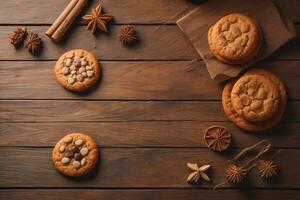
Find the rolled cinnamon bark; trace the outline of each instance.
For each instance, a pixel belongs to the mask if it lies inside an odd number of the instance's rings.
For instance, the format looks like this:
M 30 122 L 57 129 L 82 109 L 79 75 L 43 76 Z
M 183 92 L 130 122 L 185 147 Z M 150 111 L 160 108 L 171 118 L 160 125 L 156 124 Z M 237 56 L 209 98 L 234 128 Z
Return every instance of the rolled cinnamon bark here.
M 51 38 L 52 35 L 55 31 L 61 24 L 66 17 L 68 16 L 71 11 L 75 6 L 78 2 L 78 0 L 71 0 L 70 2 L 64 10 L 54 22 L 46 32 L 45 34 L 49 37 Z
M 89 0 L 71 0 L 71 1 L 65 9 L 55 21 L 52 25 L 46 32 L 45 34 L 49 37 L 50 37 L 52 41 L 57 42 L 62 38 L 65 33 L 69 28 L 81 11 L 84 7 L 88 1 Z

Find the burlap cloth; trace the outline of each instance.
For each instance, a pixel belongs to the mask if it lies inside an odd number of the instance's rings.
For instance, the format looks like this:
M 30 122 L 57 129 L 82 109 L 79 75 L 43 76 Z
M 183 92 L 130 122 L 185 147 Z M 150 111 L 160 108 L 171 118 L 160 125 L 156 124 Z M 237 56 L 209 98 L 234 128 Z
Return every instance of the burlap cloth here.
M 184 33 L 189 39 L 206 64 L 209 73 L 212 79 L 219 83 L 237 75 L 257 62 L 267 57 L 289 41 L 297 36 L 295 27 L 291 20 L 283 16 L 282 17 L 271 0 L 209 0 L 192 11 L 188 14 L 177 21 L 177 24 Z M 217 60 L 210 51 L 207 39 L 207 33 L 210 27 L 214 25 L 221 17 L 231 13 L 236 13 L 236 12 L 245 14 L 255 19 L 262 29 L 264 39 L 262 47 L 259 53 L 251 62 L 240 65 L 233 65 L 225 64 Z

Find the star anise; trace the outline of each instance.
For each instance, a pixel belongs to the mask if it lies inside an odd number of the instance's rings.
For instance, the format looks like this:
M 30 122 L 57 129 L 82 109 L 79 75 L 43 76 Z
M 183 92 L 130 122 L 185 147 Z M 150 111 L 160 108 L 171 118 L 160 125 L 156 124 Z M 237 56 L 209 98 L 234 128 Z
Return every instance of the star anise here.
M 238 183 L 242 182 L 242 180 L 246 177 L 247 171 L 247 170 L 242 167 L 239 167 L 233 164 L 229 165 L 229 166 L 226 171 L 226 178 L 228 182 L 235 183 L 235 184 Z
M 41 38 L 39 37 L 37 33 L 30 33 L 24 42 L 25 48 L 27 48 L 28 51 L 33 54 L 37 54 L 41 48 L 42 42 Z
M 273 161 L 266 160 L 268 161 L 262 160 L 260 160 L 258 166 L 258 171 L 262 178 L 266 178 L 267 179 L 277 174 L 277 172 L 278 168 L 276 164 L 275 165 Z
M 210 165 L 204 165 L 200 167 L 199 167 L 197 163 L 187 163 L 187 167 L 193 172 L 188 176 L 187 181 L 188 182 L 193 182 L 197 183 L 199 181 L 200 177 L 206 181 L 210 181 L 210 179 L 205 172 L 210 168 Z
M 82 19 L 84 20 L 87 25 L 87 29 L 92 31 L 93 35 L 94 34 L 97 28 L 103 31 L 104 32 L 108 32 L 107 26 L 109 21 L 112 20 L 113 17 L 109 15 L 103 14 L 103 9 L 100 3 L 97 7 L 92 9 L 92 13 L 88 15 L 83 16 Z
M 125 45 L 129 45 L 133 44 L 133 43 L 136 39 L 136 33 L 133 27 L 134 26 L 127 25 L 122 28 L 121 28 L 120 32 L 118 36 L 119 37 L 119 41 L 123 43 Z
M 10 37 L 11 43 L 16 48 L 20 47 L 25 38 L 27 34 L 27 32 L 26 28 L 17 28 L 16 30 L 12 32 Z
M 208 147 L 212 149 L 217 151 L 221 151 L 225 150 L 229 147 L 231 140 L 231 134 L 228 129 L 222 126 L 211 126 L 213 127 L 209 127 L 205 132 L 204 137 L 206 141 Z

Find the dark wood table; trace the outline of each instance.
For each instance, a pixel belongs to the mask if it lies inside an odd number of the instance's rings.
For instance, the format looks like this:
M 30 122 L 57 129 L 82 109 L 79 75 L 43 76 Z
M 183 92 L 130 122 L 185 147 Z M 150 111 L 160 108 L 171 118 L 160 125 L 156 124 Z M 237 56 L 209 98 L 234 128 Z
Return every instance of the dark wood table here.
M 223 86 L 215 84 L 210 78 L 203 62 L 174 22 L 199 4 L 185 0 L 101 0 L 107 14 L 113 15 L 115 20 L 110 26 L 110 34 L 98 34 L 95 38 L 78 19 L 60 44 L 54 44 L 43 34 L 67 4 L 68 0 L 3 0 L 0 4 L 0 78 L 0 199 L 137 199 L 243 199 L 299 199 L 300 191 L 300 89 L 300 39 L 292 41 L 260 65 L 272 71 L 285 82 L 289 95 L 288 108 L 283 122 L 276 128 L 266 133 L 250 134 L 242 131 L 229 122 L 223 113 L 220 99 Z M 248 181 L 240 186 L 228 185 L 224 189 L 213 191 L 212 186 L 224 180 L 224 172 L 227 162 L 239 149 L 255 143 L 262 139 L 270 139 L 276 149 L 284 149 L 277 158 L 281 170 L 279 176 L 270 182 L 260 179 L 255 170 L 249 175 Z M 95 171 L 86 177 L 74 180 L 61 175 L 55 170 L 51 158 L 51 150 L 58 139 L 69 132 L 81 132 L 90 134 L 96 141 L 101 153 L 100 162 Z M 79 95 L 67 91 L 58 85 L 53 74 L 53 67 L 58 57 L 66 51 L 75 48 L 82 48 L 92 52 L 98 58 L 103 70 L 102 80 L 93 91 Z M 37 57 L 30 55 L 25 49 L 15 50 L 9 43 L 10 32 L 21 26 L 26 26 L 29 31 L 37 32 L 43 38 L 44 46 L 42 54 Z M 208 126 L 217 124 L 224 125 L 232 131 L 234 141 L 229 152 L 223 153 L 216 153 L 206 148 L 203 136 L 204 131 Z M 185 164 L 188 162 L 209 163 L 213 166 L 209 174 L 212 180 L 210 184 L 203 182 L 195 186 L 185 183 L 189 172 Z M 118 31 L 124 24 L 134 24 L 140 39 L 136 46 L 132 48 L 122 47 L 117 38 Z M 277 5 L 281 12 L 293 19 L 300 33 L 300 0 L 277 1 Z M 92 1 L 82 13 L 86 13 L 97 1 Z

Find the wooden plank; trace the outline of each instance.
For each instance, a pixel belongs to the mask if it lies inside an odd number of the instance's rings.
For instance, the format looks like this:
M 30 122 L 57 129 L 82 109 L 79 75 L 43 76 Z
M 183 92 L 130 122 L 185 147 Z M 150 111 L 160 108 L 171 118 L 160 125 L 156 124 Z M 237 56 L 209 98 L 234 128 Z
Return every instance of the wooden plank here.
M 110 100 L 221 100 L 222 85 L 219 85 L 212 81 L 202 61 L 138 61 L 132 62 L 122 61 L 106 61 L 100 62 L 103 70 L 102 80 L 92 91 L 82 95 L 75 94 L 64 89 L 59 85 L 53 75 L 54 61 L 22 61 L 18 62 L 4 61 L 0 61 L 0 83 L 1 87 L 0 94 L 0 99 L 77 99 Z M 300 61 L 275 61 L 258 65 L 275 73 L 285 83 L 288 90 L 290 100 L 300 100 L 300 95 L 298 85 L 300 74 L 299 68 Z
M 198 102 L 164 101 L 160 102 L 146 101 L 47 101 L 49 100 L 41 101 L 17 101 L 4 101 L 0 101 L 0 122 L 46 122 L 81 121 L 128 121 L 151 120 L 192 120 L 215 121 L 220 121 L 225 120 L 221 104 L 217 102 Z
M 3 43 L 0 47 L 0 60 L 50 60 L 48 59 L 57 60 L 65 51 L 77 48 L 87 49 L 95 55 L 99 60 L 183 60 L 191 60 L 199 57 L 198 55 L 183 34 L 176 25 L 169 26 L 163 25 L 135 26 L 136 30 L 139 35 L 139 40 L 135 46 L 131 48 L 124 47 L 118 40 L 118 33 L 121 26 L 110 26 L 110 33 L 108 34 L 101 33 L 96 37 L 83 26 L 75 26 L 66 36 L 62 44 L 54 44 L 44 33 L 49 26 L 27 26 L 28 30 L 38 33 L 44 41 L 43 50 L 40 56 L 33 56 L 24 49 L 17 50 L 7 41 L 10 34 L 10 32 L 17 28 L 14 26 L 0 26 L 0 43 Z M 97 48 L 94 48 L 95 44 Z
M 214 83 L 210 78 L 203 62 L 199 61 L 189 62 L 191 61 L 178 61 L 174 62 L 164 61 L 144 61 L 130 62 L 122 61 L 118 62 L 112 61 L 108 61 L 100 62 L 103 72 L 102 80 L 99 85 L 86 95 L 80 95 L 69 92 L 59 86 L 53 74 L 53 69 L 56 62 L 40 62 L 24 61 L 16 62 L 4 61 L 0 63 L 0 83 L 1 87 L 0 94 L 0 98 L 5 99 L 79 99 L 106 99 L 110 100 L 115 99 L 126 99 L 130 100 L 135 99 L 151 100 L 184 99 L 219 99 L 221 94 L 221 87 Z
M 101 147 L 199 147 L 206 148 L 206 144 L 203 135 L 206 129 L 213 125 L 219 125 L 227 127 L 231 131 L 233 139 L 230 147 L 245 147 L 255 143 L 257 140 L 268 139 L 274 147 L 281 148 L 300 148 L 300 123 L 282 123 L 277 127 L 272 130 L 263 133 L 255 134 L 250 134 L 243 131 L 230 122 L 196 122 L 180 121 L 182 122 L 168 122 L 91 122 L 47 123 L 0 123 L 0 146 L 39 147 L 53 147 L 57 141 L 67 133 L 78 132 L 89 134 L 96 142 Z
M 131 0 L 127 1 L 119 0 L 102 0 L 101 3 L 104 7 L 106 12 L 114 16 L 114 23 L 126 23 L 124 24 L 133 23 L 161 23 L 159 24 L 168 23 L 175 23 L 180 18 L 196 7 L 199 3 L 183 0 L 159 0 L 161 1 L 153 0 Z M 44 0 L 40 0 L 38 4 L 30 0 L 11 0 L 9 1 L 3 1 L 1 5 L 1 16 L 9 16 L 9 20 L 4 17 L 0 17 L 0 24 L 51 24 L 67 4 L 68 0 L 54 0 L 50 1 Z M 300 22 L 299 10 L 300 8 L 299 1 L 295 0 L 275 0 L 275 2 L 284 15 L 288 16 L 296 22 Z M 98 1 L 92 1 L 83 12 L 81 16 L 87 13 L 91 7 L 95 6 Z
M 48 101 L 50 100 L 41 101 L 22 100 L 11 101 L 4 100 L 0 102 L 0 122 L 54 122 L 77 121 L 133 121 L 166 120 L 170 121 L 175 120 L 188 120 L 211 121 L 227 121 L 227 118 L 224 116 L 222 106 L 220 102 L 210 101 L 143 101 L 67 101 Z M 287 112 L 287 121 L 298 121 L 300 112 L 300 102 L 290 102 Z
M 276 200 L 289 199 L 293 199 L 300 195 L 300 190 L 229 190 L 218 190 L 214 191 L 208 190 L 200 190 L 192 189 L 188 190 L 174 189 L 161 189 L 157 190 L 153 189 L 131 190 L 122 190 L 118 189 L 114 190 L 96 189 L 61 189 L 57 190 L 47 189 L 38 189 L 40 190 L 32 189 L 17 189 L 13 190 L 9 189 L 4 190 L 0 190 L 0 198 L 8 200 L 30 199 L 59 200 L 73 200 L 75 197 L 79 199 L 92 200 L 96 199 L 125 200 L 131 199 L 132 200 L 166 199 L 181 200 L 193 200 L 197 197 L 201 196 L 203 198 L 211 200 L 230 199 L 248 200 L 255 199 L 260 200 L 271 199 Z
M 128 24 L 129 23 L 151 23 L 149 24 L 158 23 L 175 23 L 177 20 L 196 6 L 191 3 L 184 0 L 175 1 L 171 0 L 165 0 L 161 1 L 153 0 L 131 0 L 127 1 L 119 0 L 102 0 L 101 3 L 107 13 L 114 16 L 114 23 Z M 44 0 L 39 1 L 40 3 L 35 3 L 33 7 L 33 2 L 29 0 L 13 0 L 8 2 L 3 2 L 1 11 L 3 16 L 7 15 L 11 16 L 10 20 L 3 18 L 0 20 L 0 24 L 51 24 L 59 14 L 67 5 L 67 1 L 57 0 L 48 1 Z M 89 12 L 92 7 L 93 7 L 100 2 L 92 1 L 83 12 L 81 16 Z M 17 12 L 15 5 L 19 5 L 19 8 L 29 12 Z M 15 12 L 19 14 L 12 15 Z
M 69 188 L 73 187 L 80 188 L 86 188 L 90 187 L 97 188 L 192 188 L 196 186 L 187 185 L 186 181 L 189 171 L 186 166 L 186 162 L 198 162 L 201 164 L 209 163 L 213 166 L 209 174 L 211 181 L 210 183 L 203 182 L 196 187 L 202 188 L 210 188 L 214 185 L 224 180 L 224 171 L 227 165 L 227 160 L 237 153 L 217 154 L 208 149 L 186 148 L 100 148 L 100 162 L 95 171 L 84 178 L 78 179 L 73 179 L 67 178 L 59 174 L 54 168 L 51 158 L 51 149 L 45 148 L 0 148 L 1 155 L 0 160 L 1 169 L 0 174 L 1 181 L 0 187 L 10 188 L 15 187 L 30 188 L 34 187 L 45 188 L 53 187 L 58 188 Z M 299 149 L 286 149 L 275 158 L 280 167 L 280 175 L 271 182 L 266 181 L 260 178 L 254 169 L 248 176 L 247 181 L 240 187 L 251 188 L 287 188 L 300 189 L 300 184 L 298 180 L 300 173 L 299 169 L 292 166 L 298 166 L 300 161 L 300 153 Z M 226 187 L 237 187 L 228 184 Z
M 35 100 L 20 100 L 10 101 L 4 100 L 0 102 L 0 122 L 65 122 L 70 121 L 74 122 L 83 121 L 154 121 L 160 120 L 167 121 L 193 120 L 194 121 L 228 121 L 224 114 L 221 102 L 217 101 L 73 101 L 65 100 L 67 101 Z M 286 121 L 299 121 L 300 117 L 300 102 L 289 102 L 287 111 L 286 112 Z
M 116 25 L 110 27 L 110 34 L 104 34 L 100 33 L 96 38 L 89 31 L 85 30 L 85 26 L 75 26 L 66 36 L 62 44 L 54 44 L 44 33 L 48 26 L 28 26 L 28 30 L 38 33 L 42 38 L 44 42 L 44 48 L 40 56 L 33 56 L 24 49 L 17 50 L 7 41 L 10 34 L 17 26 L 0 26 L 0 43 L 2 44 L 0 47 L 0 60 L 57 60 L 62 54 L 68 50 L 76 48 L 81 48 L 89 50 L 100 60 L 186 60 L 201 59 L 188 40 L 176 25 L 146 25 L 148 26 L 138 25 L 135 26 L 139 36 L 139 41 L 133 48 L 125 48 L 118 40 L 118 32 L 121 26 Z M 272 56 L 272 60 L 289 60 L 300 59 L 300 38 L 293 41 L 285 48 L 274 56 Z M 300 25 L 297 25 L 298 31 L 300 31 Z M 96 44 L 97 48 L 93 48 Z

